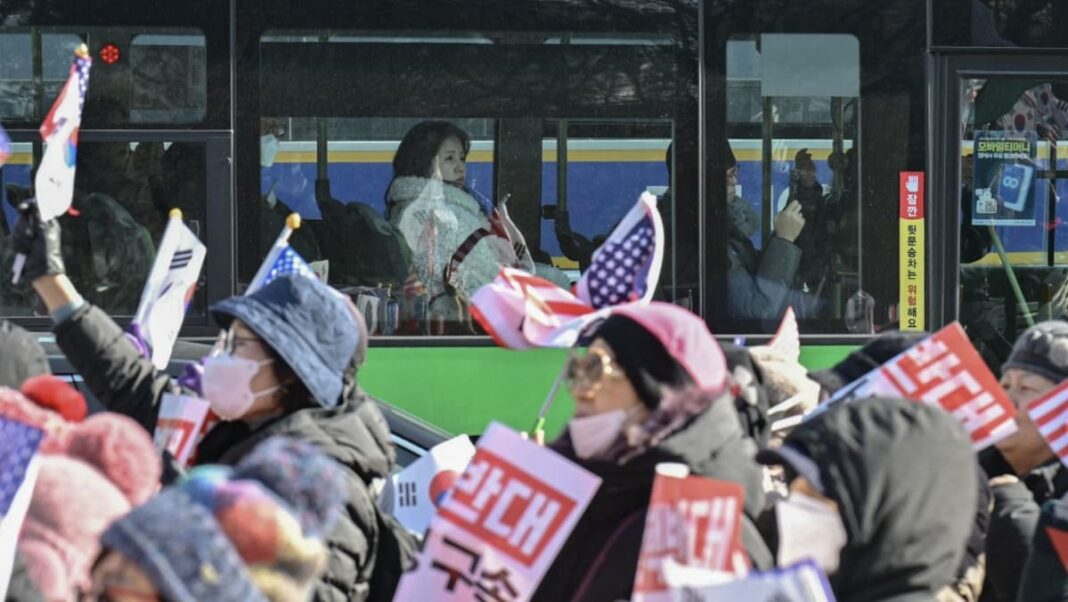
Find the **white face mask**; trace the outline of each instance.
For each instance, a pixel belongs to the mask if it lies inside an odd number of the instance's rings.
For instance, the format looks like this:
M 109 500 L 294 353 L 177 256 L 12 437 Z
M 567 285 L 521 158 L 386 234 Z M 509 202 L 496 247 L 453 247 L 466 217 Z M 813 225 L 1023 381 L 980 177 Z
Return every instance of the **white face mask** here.
M 815 562 L 829 575 L 834 573 L 838 568 L 841 551 L 847 542 L 846 530 L 839 514 L 835 509 L 809 496 L 794 492 L 786 499 L 776 505 L 779 539 L 778 556 L 778 566 L 785 567 L 810 557 Z
M 627 419 L 632 412 L 638 410 L 638 405 L 630 410 L 619 409 L 607 412 L 581 417 L 572 418 L 568 424 L 568 429 L 575 452 L 578 458 L 585 459 L 591 458 L 607 449 L 618 437 L 622 431 Z
M 270 359 L 259 362 L 226 354 L 205 358 L 202 385 L 203 393 L 211 408 L 221 419 L 228 421 L 240 419 L 248 412 L 257 398 L 271 393 L 281 388 L 280 384 L 266 390 L 254 393 L 251 389 L 252 381 L 261 366 L 275 361 Z
M 275 161 L 279 148 L 279 140 L 271 133 L 261 135 L 261 153 L 260 155 L 261 167 L 271 167 Z

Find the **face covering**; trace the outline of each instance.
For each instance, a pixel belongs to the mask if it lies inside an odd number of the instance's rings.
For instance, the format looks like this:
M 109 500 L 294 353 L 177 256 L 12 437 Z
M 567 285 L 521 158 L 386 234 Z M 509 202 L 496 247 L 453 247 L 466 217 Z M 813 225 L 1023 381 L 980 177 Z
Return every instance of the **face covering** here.
M 261 167 L 271 167 L 275 161 L 279 148 L 279 140 L 272 134 L 268 133 L 261 136 L 261 153 L 260 155 Z
M 805 559 L 810 558 L 829 575 L 837 571 L 841 551 L 847 542 L 847 535 L 841 517 L 835 509 L 809 496 L 799 493 L 791 493 L 787 499 L 777 503 L 776 509 L 779 537 L 778 566 L 784 567 Z
M 266 390 L 254 393 L 251 389 L 251 383 L 261 366 L 275 361 L 270 359 L 260 362 L 227 354 L 205 358 L 202 383 L 203 393 L 211 408 L 221 419 L 228 421 L 237 420 L 244 416 L 252 406 L 256 398 L 269 394 L 281 388 L 280 384 Z
M 728 214 L 731 221 L 734 226 L 744 237 L 748 237 L 754 234 L 757 230 L 759 226 L 759 221 L 756 213 L 749 203 L 740 197 L 734 197 L 728 204 Z
M 607 449 L 619 436 L 628 417 L 632 411 L 636 410 L 637 406 L 628 411 L 620 409 L 583 417 L 573 418 L 568 424 L 568 429 L 577 457 L 584 459 L 591 458 Z

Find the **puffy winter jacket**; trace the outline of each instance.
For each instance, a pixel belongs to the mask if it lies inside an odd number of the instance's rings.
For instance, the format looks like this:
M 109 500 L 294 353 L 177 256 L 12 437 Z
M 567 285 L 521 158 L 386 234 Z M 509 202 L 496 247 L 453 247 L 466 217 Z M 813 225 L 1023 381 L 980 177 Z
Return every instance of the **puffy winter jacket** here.
M 327 569 L 315 588 L 315 600 L 323 602 L 350 600 L 390 600 L 400 572 L 397 558 L 377 558 L 382 537 L 404 532 L 377 509 L 370 487 L 372 480 L 389 476 L 395 457 L 386 423 L 376 404 L 351 382 L 343 394 L 343 402 L 334 408 L 304 408 L 253 427 L 241 422 L 222 423 L 210 431 L 197 449 L 197 463 L 234 464 L 263 440 L 274 435 L 286 435 L 315 444 L 346 469 L 350 493 L 342 519 L 327 540 L 330 555 Z M 86 305 L 55 328 L 56 341 L 94 394 L 108 410 L 128 415 L 151 431 L 155 428 L 160 402 L 164 393 L 181 391 L 168 375 L 155 370 L 151 362 L 143 358 L 111 318 L 94 306 Z
M 412 252 L 412 264 L 416 275 L 427 288 L 428 297 L 432 300 L 431 311 L 449 321 L 460 320 L 461 315 L 446 289 L 446 269 L 461 246 L 480 231 L 486 234 L 474 243 L 453 271 L 449 280 L 458 296 L 465 298 L 496 277 L 502 266 L 517 267 L 533 272 L 533 265 L 521 261 L 507 236 L 515 233 L 498 232 L 473 196 L 460 188 L 435 179 L 412 177 L 399 177 L 394 180 L 389 190 L 390 220 L 401 231 Z

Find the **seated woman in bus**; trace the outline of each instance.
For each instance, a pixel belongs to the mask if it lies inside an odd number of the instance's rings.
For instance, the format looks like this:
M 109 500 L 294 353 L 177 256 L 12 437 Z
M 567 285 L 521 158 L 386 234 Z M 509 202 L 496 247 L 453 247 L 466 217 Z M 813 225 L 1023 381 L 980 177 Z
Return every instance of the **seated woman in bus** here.
M 385 421 L 376 405 L 355 385 L 355 365 L 360 355 L 356 314 L 333 289 L 315 279 L 291 275 L 279 277 L 250 295 L 228 298 L 210 308 L 215 319 L 225 331 L 219 355 L 206 359 L 199 389 L 221 421 L 208 432 L 195 450 L 195 462 L 233 465 L 269 436 L 283 435 L 312 443 L 344 467 L 349 493 L 343 518 L 327 539 L 331 555 L 326 572 L 316 585 L 316 600 L 365 599 L 373 581 L 379 589 L 395 587 L 399 574 L 400 557 L 386 558 L 375 552 L 386 537 L 402 537 L 380 520 L 371 490 L 372 480 L 388 478 L 395 458 Z M 65 274 L 57 221 L 41 223 L 35 205 L 25 202 L 12 237 L 16 251 L 27 256 L 23 277 L 30 281 L 52 315 L 57 344 L 105 408 L 131 417 L 149 431 L 154 431 L 165 394 L 201 394 L 182 387 L 144 358 L 118 325 L 100 309 L 85 302 Z
M 429 300 L 429 313 L 439 325 L 431 330 L 437 334 L 462 332 L 458 322 L 466 320 L 465 302 L 479 287 L 492 281 L 503 267 L 515 267 L 534 273 L 535 267 L 521 233 L 511 221 L 503 204 L 496 206 L 491 200 L 466 187 L 466 159 L 470 149 L 470 135 L 447 121 L 425 121 L 414 126 L 404 137 L 393 160 L 394 174 L 386 194 L 386 216 L 403 234 L 412 252 L 412 261 L 414 274 L 426 287 Z
M 769 328 L 774 329 L 789 304 L 799 293 L 792 289 L 800 264 L 801 250 L 795 243 L 805 224 L 800 204 L 795 201 L 789 204 L 776 216 L 774 234 L 762 252 L 758 252 L 749 238 L 759 227 L 759 218 L 748 202 L 737 194 L 737 162 L 728 145 L 727 150 L 727 203 L 730 222 L 728 244 L 728 309 L 733 318 L 767 320 Z

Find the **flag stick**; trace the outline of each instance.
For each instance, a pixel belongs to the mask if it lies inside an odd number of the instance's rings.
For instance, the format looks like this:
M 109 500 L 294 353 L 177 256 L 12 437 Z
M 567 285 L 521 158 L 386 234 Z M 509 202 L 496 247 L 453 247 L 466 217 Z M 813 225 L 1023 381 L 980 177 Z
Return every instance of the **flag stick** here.
M 284 247 L 287 243 L 292 233 L 301 226 L 301 218 L 299 213 L 293 212 L 286 219 L 285 225 L 271 248 L 271 251 Z M 269 250 L 268 255 L 268 260 L 263 262 L 251 282 L 255 283 L 259 282 L 266 277 L 267 273 L 270 269 L 273 261 L 271 252 Z
M 533 432 L 535 440 L 540 445 L 544 444 L 544 428 L 546 420 L 546 415 L 551 408 L 561 386 L 567 369 L 566 362 L 561 368 L 552 385 L 545 400 L 540 408 Z

